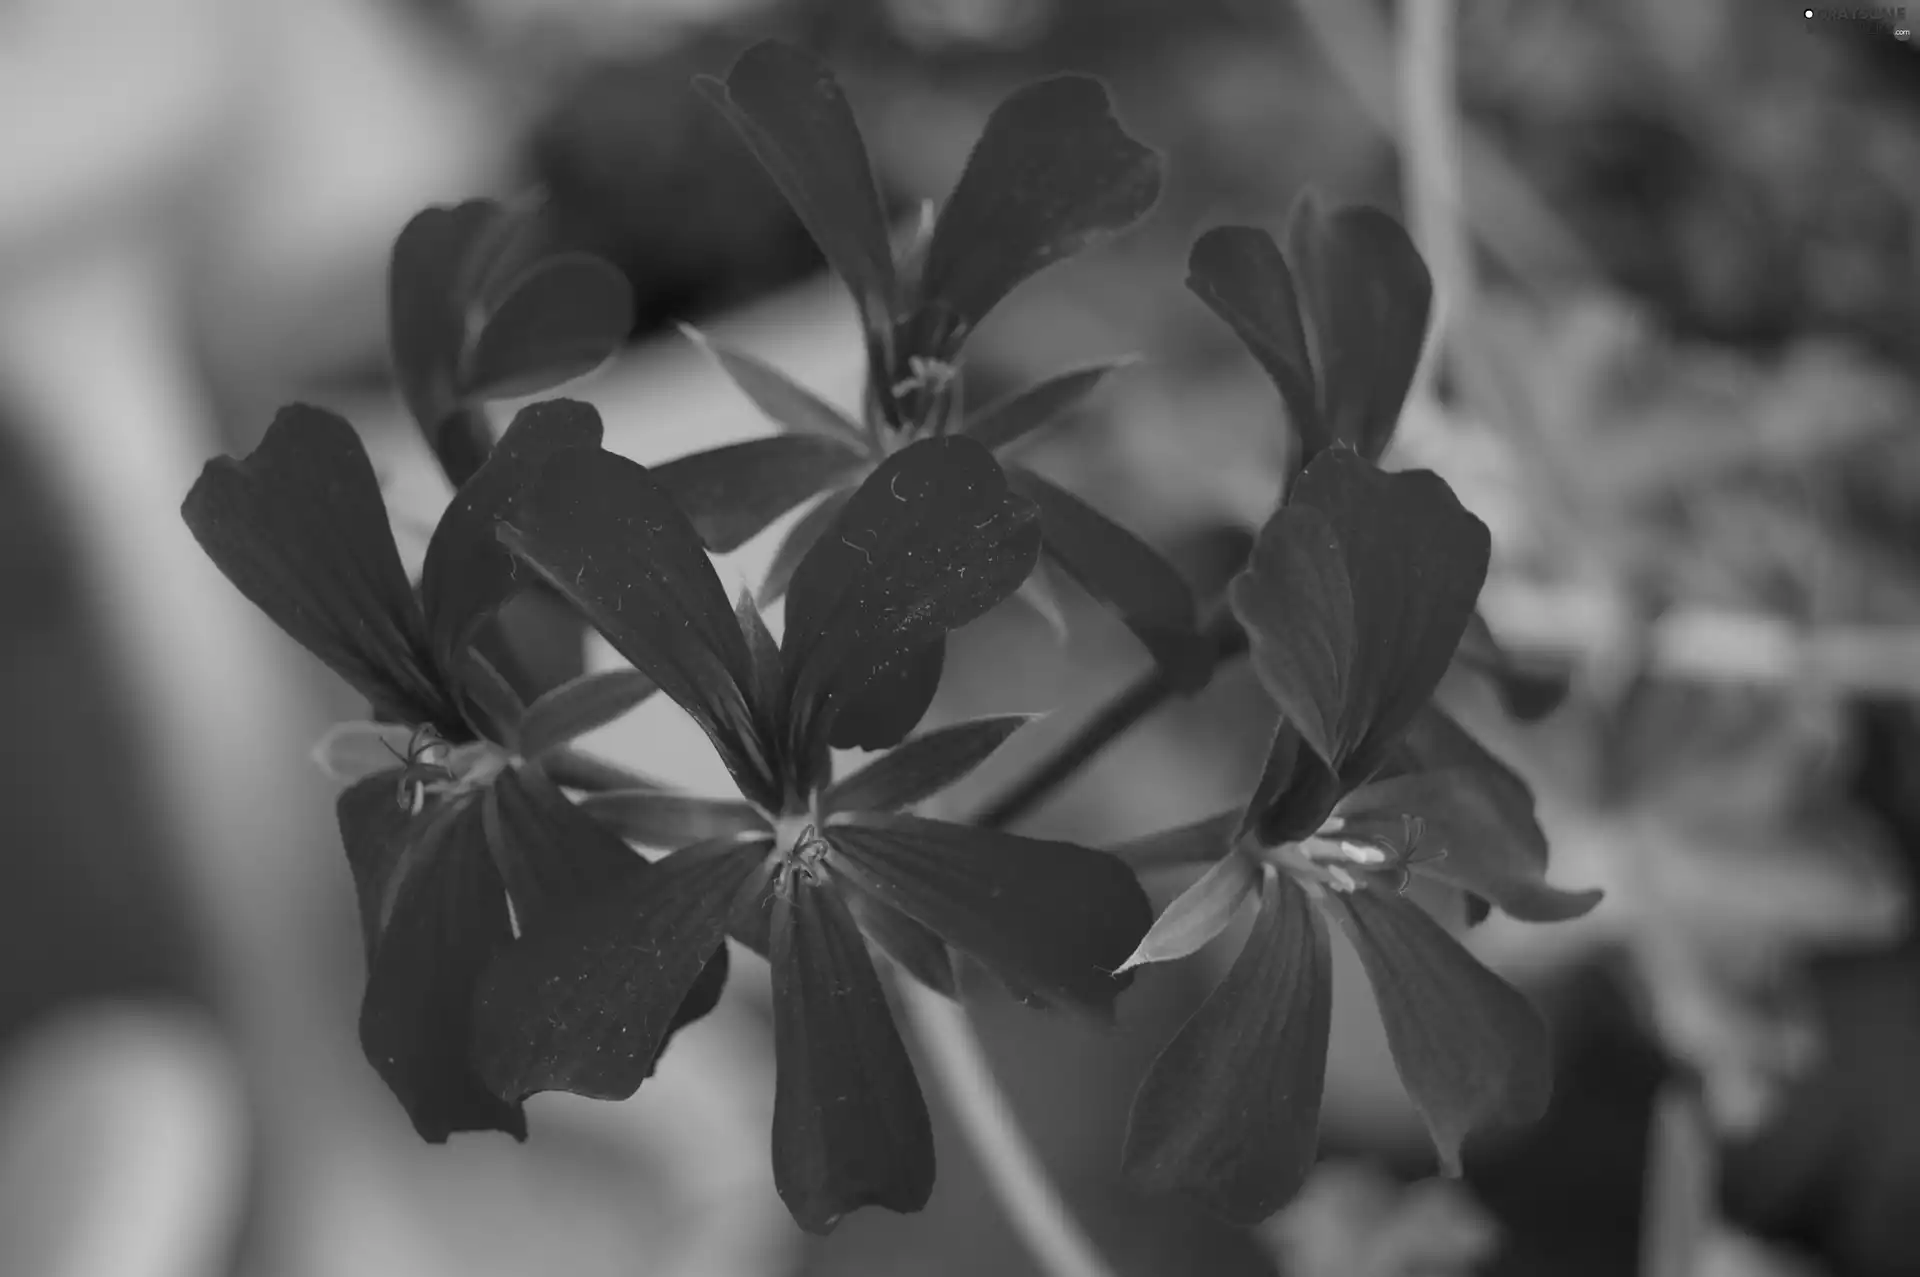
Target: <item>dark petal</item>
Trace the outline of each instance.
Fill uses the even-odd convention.
[[[1296,204],[1287,229],[1287,244],[1301,306],[1311,326],[1318,372],[1324,443],[1341,441],[1369,460],[1377,460],[1390,441],[1422,353],[1432,297],[1432,282],[1425,264],[1404,228],[1390,216],[1374,208],[1354,206],[1327,212],[1309,192]]]
[[[615,789],[664,788],[662,783],[652,778],[571,747],[562,747],[548,752],[541,760],[542,768],[556,784],[591,794]]]
[[[442,670],[454,670],[456,657],[478,627],[511,593],[531,583],[531,574],[517,573],[512,558],[500,544],[495,531],[550,457],[569,447],[597,451],[603,433],[600,418],[591,405],[571,400],[552,400],[523,408],[481,468],[459,489],[434,530],[423,565],[420,589],[436,654]]]
[[[779,704],[783,693],[784,672],[779,646],[767,627],[764,617],[750,594],[742,591],[735,604],[736,619],[747,644],[753,676],[750,698],[753,704],[770,706]]]
[[[1312,749],[1351,785],[1369,776],[1444,676],[1488,569],[1490,538],[1485,525],[1463,508],[1446,483],[1428,471],[1387,473],[1342,447],[1322,452],[1303,472],[1286,506],[1262,529],[1249,568],[1229,587],[1233,610],[1249,631],[1254,663],[1264,685]]]
[[[506,883],[522,934],[545,930],[572,907],[621,882],[641,859],[636,852],[579,809],[535,766],[504,770],[485,792],[482,810],[489,850]]]
[[[792,525],[777,549],[757,597],[762,606],[769,606],[784,595],[799,564],[839,516],[855,489],[848,487],[830,493]]]
[[[467,354],[459,385],[462,398],[485,399],[518,398],[557,386],[593,371],[622,348],[634,323],[633,297],[625,276],[611,264],[589,254],[574,252],[544,258],[525,271],[491,305],[478,335]]]
[[[884,462],[849,500],[835,525],[812,549],[796,570],[789,595],[784,650],[793,709],[792,729],[798,741],[818,740],[835,713],[909,653],[988,611],[1011,594],[1030,571],[1040,550],[1040,528],[1036,507],[1008,489],[1004,475],[990,453],[972,440],[944,436],[911,444]]]
[[[365,957],[370,964],[409,845],[427,841],[452,813],[448,806],[437,802],[417,815],[411,813],[402,788],[404,769],[395,766],[362,777],[341,792],[336,802],[336,816],[344,850],[355,886]]]
[[[993,450],[1005,447],[1052,423],[1078,405],[1111,373],[1135,363],[1131,358],[1087,366],[1061,373],[1009,395],[967,416],[960,432]]]
[[[1413,865],[1418,872],[1476,894],[1524,922],[1556,922],[1578,917],[1590,911],[1604,894],[1600,890],[1564,891],[1545,882],[1546,839],[1532,815],[1531,795],[1506,792],[1497,779],[1462,766],[1369,782],[1348,796],[1338,808],[1347,835],[1383,840],[1408,852],[1405,817],[1418,817],[1418,846]]]
[[[365,1054],[407,1111],[417,1132],[428,1141],[441,1142],[458,1130],[500,1130],[525,1139],[525,1119],[517,1102],[504,1102],[484,1087],[469,1059],[473,990],[487,963],[513,939],[504,884],[488,852],[478,800],[468,799],[444,819],[427,827],[431,835],[408,843],[389,889],[385,918],[373,951],[359,1019],[359,1036]]]
[[[953,953],[940,939],[920,923],[864,892],[854,880],[848,879],[840,884],[846,888],[847,903],[860,929],[889,958],[919,982],[950,998],[958,996]]]
[[[773,1167],[776,1189],[800,1227],[824,1235],[848,1212],[870,1204],[903,1213],[921,1210],[930,1196],[936,1170],[931,1128],[925,1102],[861,934],[833,886],[797,872],[773,906],[771,940],[777,1080],[773,1133]]]
[[[868,464],[867,459],[842,441],[809,434],[782,434],[735,443],[687,456],[653,467],[653,478],[686,514],[712,553],[728,553],[740,547],[779,517],[820,492],[834,488]]]
[[[1263,876],[1258,914],[1244,946],[1229,973],[1155,1060],[1133,1103],[1123,1158],[1128,1175],[1149,1191],[1189,1193],[1215,1213],[1237,1224],[1255,1225],[1290,1200],[1305,1182],[1315,1160],[1330,1025],[1331,975],[1326,925],[1297,884],[1271,871]]]
[[[1533,665],[1516,658],[1497,641],[1481,614],[1476,610],[1468,625],[1455,657],[1459,662],[1492,681],[1508,714],[1524,722],[1533,722],[1545,717],[1563,702],[1571,687],[1571,672],[1564,664],[1551,667]]]
[[[409,411],[432,442],[459,402],[454,380],[466,338],[466,300],[463,291],[473,250],[505,216],[498,203],[476,199],[453,207],[430,207],[411,219],[395,241],[388,276],[389,344],[396,377]]]
[[[485,815],[490,846],[508,884],[522,935],[565,923],[569,910],[626,881],[645,862],[629,847],[572,804],[537,767],[506,771],[488,791]],[[716,950],[687,994],[669,1027],[669,1035],[712,1011],[722,994],[730,965],[725,945]]]
[[[1175,960],[1191,955],[1220,935],[1230,925],[1241,904],[1255,891],[1261,876],[1259,864],[1242,850],[1230,850],[1191,886],[1165,908],[1131,956],[1120,967],[1121,972],[1142,965]]]
[[[182,516],[204,551],[235,587],[287,633],[367,697],[381,717],[457,730],[458,717],[432,672],[424,623],[397,551],[375,473],[356,432],[342,417],[312,406],[292,405],[280,410],[259,446],[245,459],[219,457],[208,463],[183,503]]]
[[[764,817],[754,807],[739,801],[705,798],[656,789],[627,789],[593,793],[580,799],[580,809],[627,841],[671,851],[697,843],[756,832],[771,832]]]
[[[1397,834],[1407,814],[1421,818],[1421,846],[1439,855],[1418,857],[1418,871],[1479,895],[1522,921],[1555,922],[1585,914],[1602,898],[1599,889],[1565,891],[1545,883],[1549,844],[1536,818],[1533,795],[1527,783],[1447,715],[1431,705],[1415,717],[1403,741],[1402,753],[1389,770],[1400,771],[1356,789],[1338,808],[1350,831],[1360,836]]]
[[[1082,847],[904,815],[863,814],[823,831],[835,850],[829,861],[869,894],[920,922],[951,946],[978,959],[1019,999],[1032,1005],[1074,1005],[1110,1015],[1113,999],[1128,983],[1113,974],[1145,934],[1152,921],[1151,907],[1129,868],[1113,856]]]
[[[1319,411],[1316,380],[1292,273],[1269,233],[1247,226],[1220,226],[1205,233],[1193,244],[1188,263],[1187,288],[1228,324],[1277,385],[1291,425],[1300,440],[1302,464],[1333,441]]]
[[[519,726],[520,753],[529,758],[539,757],[621,717],[651,697],[657,689],[651,680],[636,670],[619,670],[584,674],[544,694],[526,709]]]
[[[482,649],[489,637],[484,626],[475,643],[459,655],[453,682],[459,689],[468,720],[480,737],[517,749],[521,720],[527,708],[515,687]]]
[[[1180,681],[1191,682],[1195,659],[1206,655],[1196,649],[1194,600],[1187,582],[1154,548],[1074,495],[1029,470],[1011,465],[1007,470],[1009,486],[1039,506],[1044,550],[1096,599],[1112,608],[1163,665],[1168,665],[1185,675]]]
[[[1120,844],[1109,849],[1110,853],[1139,871],[1212,863],[1224,856],[1232,844],[1242,814],[1236,810],[1221,813]]]
[[[1126,133],[1115,117],[1104,85],[1089,77],[1070,75],[1041,80],[1016,91],[994,110],[937,222],[920,283],[920,305],[956,346],[1012,289],[1038,271],[1107,238],[1141,219],[1157,200],[1160,187],[1159,156]],[[915,353],[940,356],[945,352],[923,348]]]
[[[823,813],[860,810],[891,811],[910,806],[957,782],[985,761],[1009,736],[1036,717],[1022,713],[979,718],[939,728],[906,741],[828,789],[820,800]]]
[[[1320,828],[1344,792],[1340,778],[1309,748],[1304,746],[1299,731],[1284,719],[1278,726],[1239,831],[1254,836],[1261,845],[1271,847],[1305,838]]]
[[[800,434],[835,440],[866,452],[872,443],[860,426],[842,412],[768,363],[713,339],[684,324],[681,330],[711,356],[764,415],[785,430]]]
[[[805,51],[769,40],[753,46],[737,60],[723,83],[706,76],[695,80],[695,88],[729,120],[789,202],[832,267],[848,285],[871,330],[894,305],[894,272],[889,235],[863,140],[851,109],[831,70]]]
[[[603,1099],[626,1099],[653,1072],[657,1056],[723,939],[734,899],[761,868],[767,846],[735,843],[730,839],[691,846],[649,866],[642,862],[619,883],[505,950],[488,969],[478,990],[475,1056],[481,1075],[496,1094],[521,1098],[540,1091],[561,1090]]]
[[[645,674],[702,726],[748,794],[775,802],[749,692],[753,684],[751,656],[744,637],[704,547],[688,521],[642,466],[611,453],[569,449],[552,457],[500,537],[511,549],[569,599],[633,666]]]
[[[936,697],[944,669],[946,645],[944,637],[919,646],[874,669],[864,687],[843,705],[832,721],[828,744],[834,749],[886,750],[902,742],[921,722]]]
[[[1550,1046],[1545,1024],[1529,1001],[1479,962],[1415,903],[1391,892],[1365,889],[1351,893],[1329,893],[1324,899],[1356,948],[1372,985],[1398,1073],[1427,1124],[1447,1175],[1459,1174],[1461,1144],[1469,1134],[1482,1129],[1534,1121],[1545,1112],[1552,1086]]]

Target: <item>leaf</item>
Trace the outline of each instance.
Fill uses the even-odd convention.
[[[1160,191],[1160,157],[1126,133],[1115,117],[1104,85],[1086,76],[1066,75],[1032,83],[1009,96],[993,112],[937,222],[920,283],[920,314],[940,332],[939,346],[913,345],[917,354],[945,357],[1016,286],[1047,265],[1074,255],[1137,222],[1154,206]]]
[[[750,805],[735,800],[713,799],[653,789],[624,789],[594,793],[581,798],[579,808],[628,841],[671,851],[699,842],[727,839],[750,833],[772,833],[764,816]]]
[[[502,1101],[483,1086],[468,1058],[473,988],[485,964],[512,939],[505,887],[487,851],[478,800],[439,804],[417,819],[397,807],[394,777],[374,776],[347,790],[337,804],[341,833],[360,899],[368,956],[367,983],[358,1020],[362,1051],[404,1108],[421,1138],[439,1144],[455,1131],[500,1130],[524,1140],[527,1127],[518,1103]]]
[[[1258,888],[1260,868],[1251,856],[1238,850],[1230,850],[1161,913],[1139,945],[1118,970],[1123,972],[1138,966],[1174,960],[1191,955],[1221,934],[1230,924],[1241,903]]]
[[[1572,891],[1551,887],[1545,880],[1549,844],[1535,816],[1534,797],[1526,783],[1441,710],[1430,706],[1417,715],[1406,736],[1400,774],[1381,777],[1351,793],[1337,808],[1348,834],[1364,838],[1397,835],[1403,827],[1402,816],[1417,816],[1422,824],[1421,847],[1430,853],[1414,865],[1419,872],[1480,896],[1521,921],[1552,922],[1583,916],[1603,898],[1599,889]]]
[[[1039,507],[1044,550],[1096,599],[1113,609],[1164,666],[1170,664],[1187,676],[1180,681],[1191,682],[1195,631],[1194,600],[1185,579],[1154,549],[1071,493],[1029,470],[1014,465],[1007,469],[1008,484]]]
[[[611,453],[569,449],[553,457],[500,535],[504,543],[573,603],[619,652],[702,725],[747,795],[775,807],[780,800],[760,736],[758,709],[746,700],[753,681],[750,654],[726,594],[693,527],[643,467]]]
[[[1324,899],[1353,943],[1374,990],[1397,1071],[1431,1132],[1446,1175],[1460,1174],[1460,1146],[1469,1134],[1491,1126],[1532,1122],[1544,1114],[1550,1095],[1552,1076],[1547,1027],[1525,997],[1479,963],[1447,931],[1410,900],[1390,892],[1366,889],[1349,893],[1329,892]]]
[[[978,767],[1021,727],[1034,720],[1035,715],[1011,714],[978,718],[940,728],[908,740],[832,786],[820,798],[822,813],[845,811],[893,811],[910,806],[954,784]]]
[[[1303,314],[1309,322],[1320,385],[1321,447],[1341,441],[1368,460],[1377,460],[1389,444],[1422,353],[1432,299],[1432,282],[1425,263],[1403,227],[1387,214],[1369,207],[1351,206],[1328,212],[1310,192],[1297,201],[1287,228],[1287,249]],[[1317,451],[1310,440],[1305,462]]]
[[[1262,366],[1279,390],[1291,426],[1301,441],[1302,464],[1333,441],[1330,430],[1321,418],[1318,385],[1291,270],[1269,233],[1247,226],[1221,226],[1208,231],[1194,243],[1189,256],[1186,287],[1227,323]]]
[[[1350,786],[1369,776],[1415,713],[1427,702],[1450,662],[1484,579],[1491,548],[1486,526],[1463,508],[1443,480],[1426,471],[1387,473],[1343,448],[1325,451],[1304,470],[1288,503],[1262,529],[1249,567],[1230,586],[1233,611],[1248,629],[1255,668],[1268,691],[1314,752]]]
[[[1561,704],[1570,690],[1571,672],[1565,667],[1545,668],[1523,663],[1497,641],[1481,614],[1477,610],[1471,618],[1455,657],[1457,661],[1487,678],[1493,683],[1507,714],[1523,722],[1533,722],[1545,717]]]
[[[829,493],[793,524],[777,548],[757,597],[761,606],[768,607],[785,595],[797,566],[839,516],[855,489],[849,486]]]
[[[620,718],[651,697],[658,690],[651,680],[636,670],[619,670],[584,674],[542,695],[526,710],[519,727],[521,754],[535,759]]]
[[[1241,814],[1236,810],[1224,812],[1123,843],[1111,848],[1110,853],[1138,871],[1211,863],[1225,855],[1232,845]]]
[[[235,587],[294,639],[369,699],[378,716],[416,724],[430,722],[450,734],[464,733],[464,724],[434,675],[424,621],[396,549],[374,470],[354,429],[338,415],[304,404],[281,408],[259,446],[244,459],[222,457],[209,461],[183,503],[181,515],[203,550]]]
[[[444,671],[455,671],[459,653],[474,637],[476,629],[526,580],[516,580],[514,561],[496,538],[496,524],[511,514],[516,503],[550,457],[564,449],[598,450],[603,430],[597,411],[583,402],[562,399],[533,404],[521,410],[481,468],[459,488],[434,530],[423,565],[420,590],[437,660]]]
[[[569,252],[545,257],[524,270],[498,298],[488,298],[487,313],[462,363],[457,389],[464,400],[516,398],[542,391],[590,373],[622,349],[634,323],[634,303],[627,279],[614,265],[586,253]]]
[[[1228,975],[1155,1059],[1133,1103],[1123,1158],[1128,1176],[1151,1192],[1185,1192],[1230,1222],[1251,1226],[1274,1212],[1297,1193],[1314,1164],[1330,1027],[1331,972],[1326,925],[1299,885],[1270,871],[1261,881],[1259,908],[1247,940]]]
[[[1032,1005],[1071,1005],[1110,1015],[1113,1000],[1128,981],[1113,974],[1149,928],[1152,910],[1131,872],[1117,858],[1078,846],[909,816],[864,813],[829,825],[823,832],[835,851],[828,859],[835,872],[855,879],[864,891],[924,925],[947,944],[978,959],[1020,1000]]]
[[[835,889],[799,871],[775,898],[771,936],[777,1082],[773,1129],[773,1169],[776,1188],[798,1225],[811,1232],[825,1235],[847,1212],[870,1204],[905,1213],[921,1210],[930,1196],[936,1168],[930,1123],[919,1086],[863,940]]]
[[[1137,359],[1127,358],[1092,365],[1060,373],[1000,399],[967,417],[959,432],[993,450],[1003,448],[1052,423],[1081,403],[1109,374],[1137,363]]]
[[[784,652],[791,695],[793,740],[800,744],[830,732],[833,716],[908,654],[984,613],[1011,594],[1031,569],[1039,551],[1040,533],[1036,508],[1010,490],[992,455],[971,440],[947,437],[913,443],[884,462],[850,499],[830,535],[822,538],[796,569],[789,595]]]
[[[574,806],[537,767],[509,768],[503,771],[482,795],[482,821],[490,853],[506,884],[522,934],[544,930],[569,909],[621,881],[641,858],[629,847]]]
[[[735,63],[723,83],[710,77],[696,78],[695,87],[731,123],[786,198],[830,264],[850,288],[870,331],[893,306],[895,290],[893,262],[886,224],[863,139],[845,95],[829,69],[805,51],[768,40],[750,47]]]
[[[747,353],[713,339],[684,323],[680,330],[711,357],[767,418],[784,429],[803,435],[835,440],[865,451],[872,444],[860,426],[841,411],[771,365]]]
[[[832,721],[827,743],[834,749],[884,750],[899,744],[918,726],[935,700],[944,670],[946,647],[944,637],[915,647],[875,668],[857,694],[842,704]]]
[[[832,489],[868,465],[866,458],[841,442],[815,435],[783,434],[740,442],[683,457],[653,468],[653,478],[687,516],[712,553],[728,553],[740,547],[789,510],[821,492]]]
[[[466,339],[466,282],[470,276],[473,251],[507,214],[495,201],[472,200],[455,206],[426,208],[411,219],[394,242],[388,273],[388,340],[396,378],[409,411],[432,443],[446,418],[460,405],[454,379]]]
[[[493,1093],[518,1099],[540,1091],[559,1090],[602,1099],[625,1099],[652,1073],[660,1051],[723,939],[733,902],[760,868],[770,845],[718,840],[683,849],[649,866],[642,862],[618,884],[508,948],[489,967],[477,990],[474,1060]]]

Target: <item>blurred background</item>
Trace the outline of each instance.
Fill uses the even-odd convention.
[[[393,235],[424,204],[543,190],[568,239],[619,264],[639,299],[631,352],[571,392],[600,406],[614,447],[650,462],[770,429],[673,326],[709,326],[845,404],[860,384],[852,311],[794,218],[688,82],[766,34],[806,43],[838,67],[901,221],[949,187],[990,107],[1024,79],[1066,68],[1106,77],[1128,128],[1168,157],[1167,193],[1142,229],[1023,288],[972,346],[979,383],[1009,387],[1077,361],[1143,355],[1035,457],[1164,548],[1200,587],[1217,589],[1277,497],[1282,417],[1270,382],[1183,286],[1187,245],[1222,220],[1277,227],[1304,185],[1402,214],[1434,264],[1446,337],[1390,460],[1440,469],[1496,533],[1487,616],[1516,653],[1572,675],[1569,701],[1538,726],[1516,727],[1473,685],[1443,694],[1536,787],[1560,885],[1608,889],[1590,918],[1552,929],[1489,921],[1471,943],[1548,1010],[1561,1052],[1555,1107],[1537,1129],[1478,1149],[1461,1184],[1442,1185],[1352,968],[1340,972],[1321,1173],[1295,1207],[1252,1234],[1133,1192],[1116,1175],[1128,1100],[1147,1062],[1223,970],[1221,955],[1144,972],[1111,1033],[1031,1014],[980,988],[969,1002],[1015,1113],[1120,1274],[1916,1274],[1920,1257],[1920,956],[1907,909],[1920,841],[1920,58],[1905,12],[1741,0],[937,0],[12,0],[0,5],[0,1039],[0,1274],[44,1275],[883,1274],[892,1277],[1037,1273],[932,1087],[942,1172],[930,1207],[914,1218],[862,1211],[821,1242],[789,1224],[765,1167],[773,1085],[764,968],[744,958],[722,1010],[676,1042],[657,1080],[626,1105],[539,1098],[532,1137],[419,1145],[353,1040],[361,955],[327,787],[307,751],[354,699],[243,603],[192,546],[177,505],[208,455],[251,448],[279,403],[310,399],[348,414],[374,450],[403,547],[418,553],[446,492],[386,378],[384,273]],[[1244,669],[1149,721],[1030,820],[1029,830],[1101,844],[1202,816],[1242,798],[1260,766],[1264,701]],[[1065,632],[1006,608],[960,636],[936,714],[1055,710],[969,785],[984,796],[1146,661],[1128,634],[1084,599],[1067,597]],[[599,744],[695,788],[726,781],[690,724],[651,706]],[[752,576],[778,529],[724,565]]]

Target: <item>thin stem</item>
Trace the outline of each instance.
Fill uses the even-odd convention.
[[[1088,1236],[1080,1229],[1032,1147],[993,1076],[991,1066],[964,1008],[908,977],[895,981],[901,1002],[945,1093],[1003,1211],[1048,1277],[1117,1277]]]
[[[975,825],[1001,829],[1022,820],[1088,765],[1113,742],[1173,697],[1177,686],[1157,663],[1103,702],[1062,742],[1000,795],[987,803],[974,817]],[[1211,673],[1244,652],[1247,644],[1246,634],[1226,613],[1208,629],[1213,646]]]

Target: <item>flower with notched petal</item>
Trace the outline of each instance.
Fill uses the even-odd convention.
[[[1282,723],[1249,806],[1126,848],[1135,865],[1211,859],[1212,868],[1164,912],[1127,965],[1180,958],[1215,938],[1247,899],[1258,905],[1253,930],[1229,974],[1156,1060],[1134,1104],[1125,1160],[1146,1185],[1192,1193],[1225,1217],[1250,1224],[1272,1213],[1298,1190],[1313,1162],[1331,1013],[1327,917],[1350,937],[1374,988],[1396,1065],[1449,1170],[1456,1173],[1462,1140],[1483,1125],[1535,1119],[1547,1103],[1550,1075],[1545,1028],[1526,999],[1486,969],[1403,892],[1412,876],[1430,877],[1487,900],[1522,920],[1574,918],[1597,903],[1599,892],[1563,892],[1544,883],[1545,850],[1526,787],[1429,702],[1459,643],[1487,569],[1488,532],[1432,473],[1385,473],[1344,446],[1328,446],[1306,467],[1286,504],[1262,530],[1249,566],[1229,590],[1262,683],[1281,709]]]
[[[743,53],[723,81],[704,77],[698,87],[731,122],[793,207],[858,304],[869,357],[868,421],[857,424],[774,368],[694,334],[782,433],[699,452],[652,471],[716,554],[732,551],[791,509],[818,497],[818,504],[787,532],[760,595],[765,602],[784,592],[792,572],[861,482],[902,445],[953,430],[1003,454],[1080,403],[1120,362],[1073,369],[968,415],[959,412],[957,362],[968,335],[1003,298],[1031,275],[1138,222],[1159,197],[1160,159],[1121,128],[1103,85],[1085,76],[1057,76],[1017,91],[994,110],[950,198],[906,260],[896,260],[861,134],[843,91],[829,69],[800,49],[769,41]],[[1067,490],[1022,465],[1008,464],[1008,481],[1037,505],[1047,558],[1123,619],[1182,686],[1194,686],[1207,671],[1188,583],[1153,548]],[[930,704],[941,672],[943,648],[935,641],[898,668],[884,691],[840,716],[836,747],[895,745]]]
[[[476,1060],[487,1083],[511,1101],[545,1089],[624,1099],[642,1083],[680,999],[730,933],[769,957],[773,970],[778,1081],[772,1145],[776,1187],[801,1226],[821,1232],[862,1204],[916,1211],[932,1190],[933,1152],[926,1108],[867,949],[870,941],[932,987],[952,991],[951,949],[972,955],[1023,1001],[1107,1009],[1125,982],[1112,971],[1145,931],[1151,911],[1129,869],[1105,853],[902,814],[982,761],[1020,720],[984,720],[926,733],[835,784],[828,771],[834,721],[914,651],[1000,603],[1029,572],[1040,547],[1036,513],[977,442],[953,437],[917,442],[892,455],[852,497],[793,574],[784,641],[776,646],[750,600],[731,608],[694,527],[641,465],[590,451],[556,455],[501,534],[517,555],[576,604],[621,653],[696,720],[721,754],[746,801],[734,803],[643,793],[609,793],[592,800],[599,815],[631,837],[679,849],[573,909],[562,924],[502,953],[481,982]]]
[[[369,699],[375,721],[330,732],[328,755],[339,760],[356,744],[385,744],[392,754],[360,768],[337,805],[341,832],[358,895],[369,973],[359,1022],[363,1048],[425,1139],[442,1142],[453,1131],[497,1129],[525,1138],[525,1116],[482,1086],[470,1063],[471,999],[477,973],[516,931],[535,935],[563,905],[646,866],[630,849],[573,806],[555,784],[619,781],[566,747],[569,740],[632,707],[653,688],[633,673],[588,676],[550,690],[526,707],[472,645],[516,583],[513,562],[496,542],[494,524],[541,461],[568,449],[597,449],[599,418],[586,405],[556,400],[524,409],[484,464],[460,488],[433,533],[417,592],[404,572],[371,463],[354,429],[337,415],[307,405],[284,408],[249,457],[211,461],[185,500],[182,516],[205,551],[231,582],[284,630]],[[704,1013],[718,996],[725,969],[716,965],[674,1011],[681,1021]]]
[[[1294,445],[1287,472],[1288,482],[1326,448],[1340,445],[1376,462],[1391,443],[1422,357],[1432,300],[1432,281],[1424,261],[1403,227],[1385,212],[1365,206],[1328,207],[1310,190],[1297,199],[1286,225],[1284,250],[1265,229],[1234,225],[1215,227],[1196,240],[1189,255],[1187,288],[1231,327],[1273,381],[1284,405]],[[1565,697],[1568,680],[1555,673],[1528,667],[1503,649],[1476,613],[1455,653],[1458,662],[1491,678],[1511,714],[1528,720],[1544,716]]]

